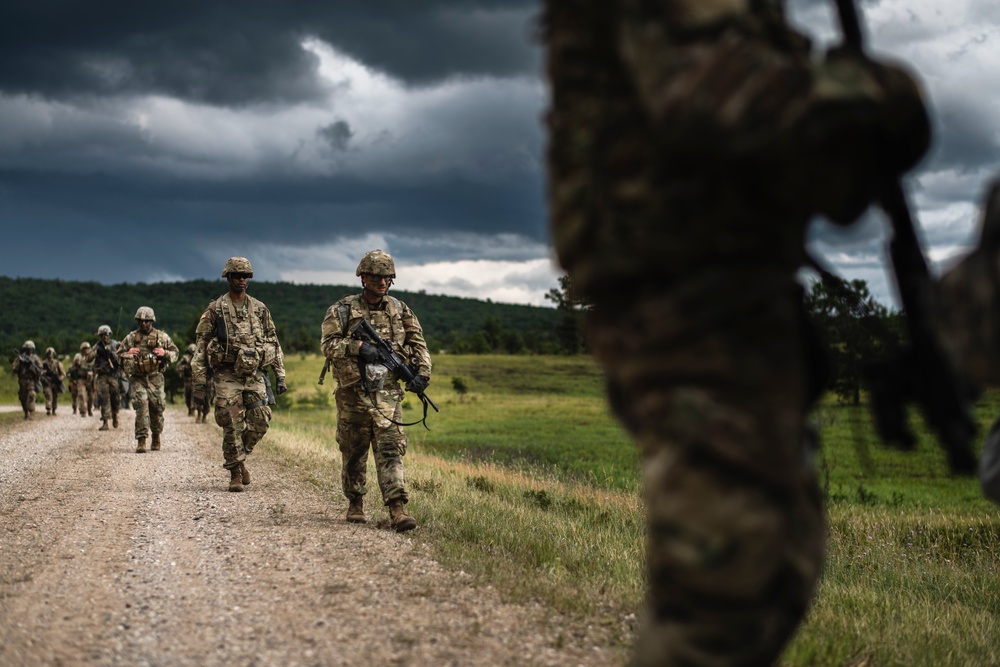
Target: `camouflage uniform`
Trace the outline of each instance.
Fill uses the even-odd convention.
[[[406,434],[396,422],[402,421],[403,391],[396,376],[388,375],[381,380],[381,390],[372,385],[372,391],[366,392],[362,384],[358,361],[360,342],[349,337],[348,332],[363,318],[369,321],[382,339],[388,342],[412,367],[415,374],[430,378],[431,360],[419,321],[411,309],[395,297],[385,296],[377,306],[372,306],[359,295],[352,295],[342,299],[328,309],[322,324],[322,351],[331,360],[338,385],[335,393],[337,408],[337,440],[342,456],[342,486],[345,497],[350,501],[364,497],[366,493],[367,464],[369,447],[374,451],[377,475],[383,502],[387,505],[394,500],[408,501],[402,462],[407,446]]]
[[[80,351],[72,359],[70,374],[76,389],[74,399],[77,412],[83,417],[92,415],[94,399],[93,368],[86,362],[90,351],[90,344],[85,342],[81,344]]]
[[[86,362],[94,368],[97,400],[101,412],[102,430],[106,430],[109,419],[116,429],[118,426],[118,416],[120,408],[119,383],[119,377],[121,370],[121,363],[116,352],[118,341],[111,341],[106,345],[102,339],[92,348]]]
[[[46,415],[55,415],[58,405],[58,395],[64,391],[63,381],[66,375],[62,364],[56,356],[54,348],[48,348],[46,351],[46,358],[43,362],[43,388],[46,404]]]
[[[185,404],[188,410],[188,416],[194,414],[195,406],[192,397],[193,387],[191,363],[196,347],[194,344],[188,346],[187,351],[179,360],[177,364],[176,370],[183,380]]]
[[[13,371],[18,378],[18,397],[23,410],[25,419],[31,419],[35,410],[35,400],[43,369],[42,361],[35,351],[34,344],[28,341],[23,347],[20,355],[14,360],[12,365]]]
[[[128,374],[132,393],[132,406],[135,412],[134,436],[142,443],[151,433],[154,438],[154,446],[164,426],[165,397],[163,368],[177,360],[179,350],[167,333],[154,328],[146,335],[137,330],[130,332],[120,343],[120,356],[124,372]],[[165,352],[162,361],[155,359],[151,350],[156,348],[162,348]],[[139,353],[133,356],[127,353],[132,348],[139,348]]]
[[[547,69],[552,88],[548,156],[553,243],[577,293],[592,304],[587,341],[606,370],[610,404],[642,450],[648,521],[648,603],[634,657],[636,665],[766,665],[775,660],[805,613],[822,567],[825,531],[818,488],[806,445],[806,408],[817,393],[807,365],[801,288],[795,274],[805,261],[803,240],[808,220],[818,212],[846,225],[869,204],[876,161],[898,172],[912,165],[927,149],[929,126],[917,87],[904,73],[842,52],[814,61],[804,38],[789,29],[777,0],[750,3],[724,0],[546,0]]]
[[[212,301],[202,315],[196,329],[196,351],[192,360],[193,385],[207,387],[209,370],[214,372],[215,390],[215,421],[223,430],[223,467],[229,470],[237,469],[267,432],[272,415],[267,399],[264,375],[268,366],[273,367],[278,378],[284,378],[283,355],[270,312],[263,302],[248,295],[244,296],[244,303],[238,308],[228,293]],[[241,356],[255,360],[245,366],[237,363]],[[254,355],[245,355],[244,351],[254,351]]]

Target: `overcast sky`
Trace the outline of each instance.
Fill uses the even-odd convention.
[[[538,0],[242,0],[194,0],[156,3],[37,0],[0,3],[0,275],[90,280],[107,283],[216,278],[226,257],[243,254],[253,261],[257,279],[352,285],[359,255],[378,246],[396,256],[398,288],[547,306],[543,296],[558,280],[546,229],[543,115],[547,96],[536,33]],[[929,255],[946,262],[973,241],[977,209],[986,184],[1000,171],[1000,11],[995,0],[884,0],[861,5],[873,50],[907,61],[917,70],[930,98],[936,129],[934,150],[907,182]],[[874,215],[846,233],[816,223],[810,243],[847,278],[865,278],[883,303],[892,301],[883,266],[884,224]],[[824,46],[836,36],[828,2],[793,0],[788,5],[794,22]]]

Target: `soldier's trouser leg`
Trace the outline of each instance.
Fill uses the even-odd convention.
[[[366,407],[361,404],[354,388],[338,388],[336,392],[337,414],[337,429],[336,438],[342,457],[342,465],[341,476],[343,493],[348,500],[353,500],[364,496],[367,491],[367,466],[369,451],[373,438],[371,417]]]
[[[633,660],[635,667],[772,665],[805,615],[822,567],[825,533],[819,491],[804,445],[804,363],[798,354],[797,302],[777,300],[772,312],[760,305],[760,314],[737,313],[738,322],[700,322],[673,315],[670,303],[651,301],[602,321],[596,312],[590,338],[607,371],[612,407],[642,449],[648,517],[648,601]]]
[[[53,399],[55,395],[54,389],[50,386],[46,385],[43,389],[45,400],[45,405],[47,413],[51,412],[54,406]]]
[[[149,420],[150,431],[153,435],[162,433],[164,426],[164,416],[166,401],[164,386],[162,375],[157,382],[152,382],[148,392]]]
[[[252,450],[266,432],[271,415],[270,409],[266,404],[247,411],[245,406],[260,400],[266,395],[262,378],[256,381],[234,377],[230,372],[219,370],[216,379],[215,412],[216,423],[223,428],[223,444],[224,468],[232,468],[238,466]]]
[[[26,415],[35,411],[35,392],[36,386],[34,381],[26,381],[19,379],[19,389],[18,396],[23,410]]]
[[[349,500],[363,495],[366,491],[366,477],[369,446],[373,449],[380,491],[385,504],[396,498],[408,503],[408,498],[403,471],[402,458],[406,450],[406,436],[400,427],[389,420],[401,421],[402,390],[398,388],[384,390],[376,410],[356,386],[336,391],[338,414],[337,440],[342,454],[342,481],[344,493]]]
[[[385,403],[380,406],[380,411],[373,411],[372,419],[373,429],[373,448],[378,480],[384,503],[388,505],[391,501],[396,499],[408,502],[402,458],[406,453],[407,439],[402,427],[389,421],[385,415],[390,416],[396,422],[402,422],[401,402],[397,402],[393,404]],[[394,409],[390,412],[390,406]]]
[[[134,433],[136,439],[143,439],[148,437],[150,433],[150,420],[149,397],[150,391],[146,386],[133,382],[132,401],[132,406],[135,414]]]
[[[106,375],[98,376],[97,384],[98,400],[101,410],[101,417],[103,421],[108,421],[118,414],[120,402],[117,389],[117,379],[112,376]]]

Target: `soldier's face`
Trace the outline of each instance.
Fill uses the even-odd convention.
[[[381,276],[370,274],[363,274],[362,278],[364,289],[373,295],[380,297],[384,296],[388,291],[392,284],[392,278],[388,276]]]
[[[245,292],[251,275],[244,273],[229,273],[227,276],[227,280],[229,284],[230,290],[238,294]]]
[[[152,330],[153,326],[153,320],[139,320],[139,330],[144,334],[148,334]]]

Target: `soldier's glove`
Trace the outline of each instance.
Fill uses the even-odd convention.
[[[365,362],[370,364],[377,363],[380,359],[380,355],[377,347],[369,342],[365,341],[361,343],[358,354]]]
[[[406,385],[405,389],[408,391],[419,394],[423,393],[429,384],[429,378],[423,376],[416,375]]]
[[[287,388],[286,382],[284,376],[278,376],[276,386],[276,394],[280,395],[286,392]]]

